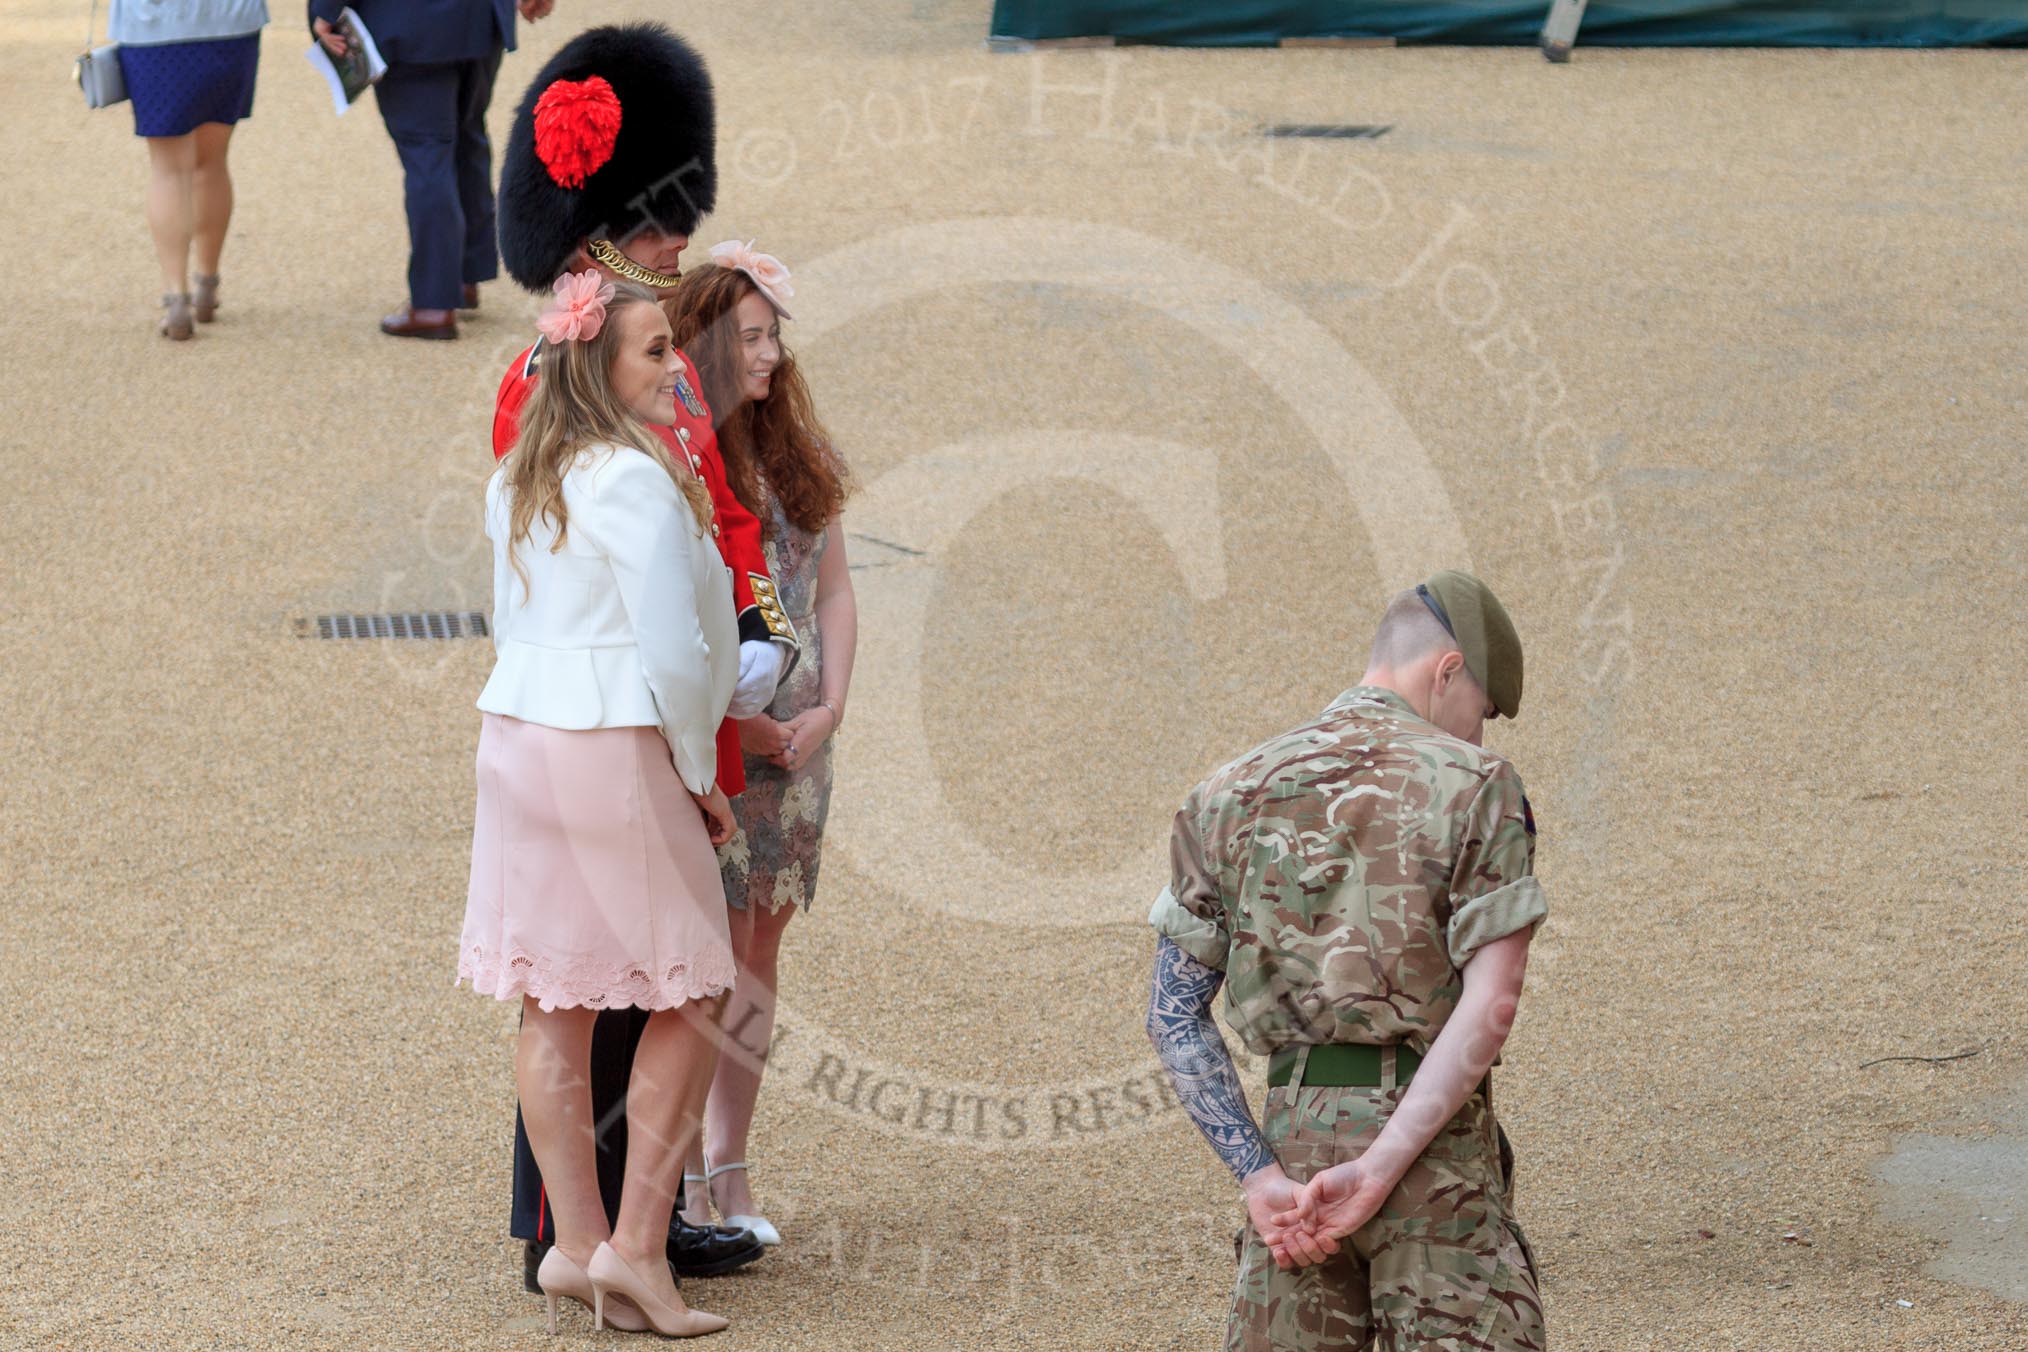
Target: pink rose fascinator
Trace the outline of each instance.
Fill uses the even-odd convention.
[[[774,256],[754,250],[752,241],[729,240],[713,246],[709,251],[710,259],[719,266],[745,273],[783,318],[794,318],[782,302],[794,294],[788,269]]]
[[[614,295],[614,285],[594,269],[576,273],[567,273],[555,281],[553,301],[536,322],[547,341],[557,344],[569,341],[590,340],[598,334],[604,323],[607,305]]]

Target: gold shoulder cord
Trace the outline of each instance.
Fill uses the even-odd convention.
[[[621,276],[652,288],[667,289],[676,286],[680,280],[680,273],[666,274],[647,267],[626,256],[617,246],[605,239],[592,239],[587,242],[587,252],[593,260]]]

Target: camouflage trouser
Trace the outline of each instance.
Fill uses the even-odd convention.
[[[1492,1109],[1484,1095],[1475,1093],[1417,1161],[1373,1220],[1342,1242],[1340,1252],[1319,1265],[1283,1272],[1249,1223],[1239,1238],[1239,1269],[1226,1339],[1227,1352],[1352,1352],[1356,1349],[1495,1349],[1499,1352],[1535,1352],[1545,1346],[1544,1324],[1532,1253],[1513,1218]],[[1327,1166],[1360,1155],[1378,1134],[1403,1091],[1350,1087],[1276,1087],[1268,1093],[1263,1128],[1268,1144],[1290,1177],[1302,1183]]]

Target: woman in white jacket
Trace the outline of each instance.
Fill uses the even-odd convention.
[[[541,327],[553,346],[523,416],[519,442],[486,487],[486,530],[494,548],[496,665],[483,692],[472,868],[458,970],[481,993],[523,1002],[516,1076],[528,1137],[547,1185],[557,1240],[538,1272],[553,1322],[560,1295],[596,1305],[602,1322],[678,1335],[714,1332],[726,1321],[685,1307],[663,1255],[679,1173],[716,1062],[712,1028],[735,972],[715,845],[731,835],[731,807],[716,784],[715,735],[736,684],[739,642],[728,574],[714,545],[710,498],[694,475],[678,472],[650,425],[671,423],[682,365],[665,316],[647,288],[588,272],[563,277]],[[649,1009],[627,1100],[629,1151],[619,1217],[609,1225],[597,1183],[587,1068],[595,1013],[619,1005]]]

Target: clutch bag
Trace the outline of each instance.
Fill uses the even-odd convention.
[[[128,97],[118,57],[119,44],[109,43],[86,52],[78,58],[73,75],[83,91],[88,107],[94,109],[103,108],[125,101]]]
[[[74,66],[73,77],[82,90],[89,108],[96,109],[110,106],[127,100],[128,96],[119,59],[119,44],[114,41],[94,48],[91,41],[96,29],[97,0],[92,0],[88,18],[87,40],[84,51]]]

